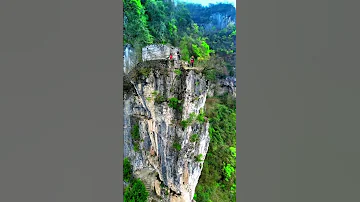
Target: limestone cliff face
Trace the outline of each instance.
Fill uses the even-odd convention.
[[[214,13],[209,17],[210,21],[210,23],[202,25],[204,26],[207,31],[212,30],[213,25],[217,30],[219,30],[223,29],[230,25],[235,25],[236,23],[235,18],[229,14],[227,13],[223,13],[217,12],[219,13]]]
[[[192,201],[197,183],[200,176],[203,164],[201,160],[205,158],[208,148],[210,139],[208,133],[209,125],[207,121],[196,120],[198,115],[204,109],[208,88],[207,82],[201,72],[183,69],[178,61],[173,64],[165,59],[140,62],[125,79],[124,88],[124,155],[129,158],[135,171],[135,175],[143,180],[150,192],[150,201]],[[131,133],[136,130],[138,125],[139,141],[133,139]],[[168,105],[172,97],[173,107]],[[189,121],[184,126],[184,120]],[[146,72],[142,74],[138,72]]]
[[[138,57],[136,53],[135,52],[134,48],[131,47],[131,45],[127,44],[124,46],[123,63],[123,69],[125,74],[127,74],[129,73],[131,69],[135,67],[137,60],[138,62]]]
[[[236,98],[236,78],[234,77],[227,77],[223,79],[219,79],[216,83],[210,84],[209,90],[208,92],[208,96],[213,97],[211,96],[220,95],[228,94]]]

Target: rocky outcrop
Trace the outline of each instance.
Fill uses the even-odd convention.
[[[235,18],[225,13],[214,13],[208,18],[210,19],[210,23],[206,24],[204,24],[205,29],[208,31],[212,30],[213,26],[214,28],[215,26],[216,30],[220,30],[226,28],[226,27],[231,25],[235,25]]]
[[[130,47],[132,46],[128,44],[124,46],[124,52],[123,57],[124,63],[123,69],[125,74],[129,73],[136,65],[138,60],[138,57],[133,47]]]
[[[137,176],[145,180],[148,187],[151,191],[150,198],[154,201],[177,201],[188,202],[192,201],[197,183],[204,163],[200,160],[205,159],[210,139],[208,133],[209,123],[201,119],[197,119],[204,108],[208,90],[208,86],[203,74],[192,70],[184,70],[179,63],[173,64],[166,60],[151,60],[142,62],[132,70],[124,84],[124,155],[129,158]],[[132,136],[138,125],[139,138],[135,140]]]
[[[179,52],[179,49],[178,48],[160,44],[153,44],[142,48],[142,59],[143,61],[156,60],[166,59],[169,58],[170,54],[171,53],[174,57],[176,54],[178,50]]]
[[[220,95],[228,94],[236,98],[236,78],[234,77],[225,77],[227,78],[218,80],[218,82],[211,84],[209,88],[208,95],[210,97],[212,97],[216,95]]]

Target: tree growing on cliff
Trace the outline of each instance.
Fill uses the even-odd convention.
[[[127,187],[124,194],[124,201],[127,202],[147,202],[147,197],[148,199],[149,194],[146,190],[146,188],[144,184],[141,180],[137,179],[135,179],[131,186]]]
[[[125,182],[130,182],[132,179],[132,167],[130,162],[128,158],[125,158],[123,164],[124,169],[123,174],[123,178]]]
[[[150,33],[148,26],[148,18],[145,14],[145,10],[140,0],[123,0],[124,8],[124,42],[133,45],[138,51],[142,47],[149,44],[153,43],[153,37]]]

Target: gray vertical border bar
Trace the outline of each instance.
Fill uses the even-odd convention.
[[[120,11],[121,15],[120,16],[120,25],[121,29],[120,30],[120,34],[121,44],[120,42],[121,48],[120,46],[121,54],[121,65],[122,63],[120,74],[121,80],[121,84],[119,90],[119,91],[121,95],[120,108],[121,108],[120,113],[121,111],[120,122],[121,129],[120,136],[120,142],[121,146],[120,153],[121,160],[120,165],[121,165],[120,170],[121,189],[120,191],[121,197],[121,201],[125,201],[123,200],[124,194],[123,173],[123,169],[124,149],[124,132],[123,128],[124,122],[123,109],[124,111],[123,102],[123,75],[124,71],[123,70],[124,62],[123,57],[124,53],[123,36],[123,21],[124,23],[123,16],[123,0],[121,0],[120,6],[121,4]]]
[[[273,202],[319,202],[360,201],[360,174],[359,119],[360,110],[359,71],[360,39],[358,1],[333,1],[319,0],[297,1],[282,0],[270,1],[256,1],[240,0],[237,5],[238,24],[237,29],[237,97],[238,145],[237,174],[238,201],[245,202],[260,201]]]
[[[5,202],[33,201],[40,202],[78,202],[123,201],[122,184],[122,159],[123,147],[122,126],[123,122],[122,111],[122,69],[123,63],[122,54],[122,1],[70,0],[25,0],[21,1],[1,0],[0,7],[0,201]]]

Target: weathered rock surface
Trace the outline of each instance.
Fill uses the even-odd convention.
[[[179,49],[175,47],[172,47],[160,44],[153,44],[142,48],[142,57],[143,61],[156,60],[165,59],[169,58],[170,54],[170,53],[174,56],[176,56],[177,51],[179,51]]]
[[[228,26],[233,24],[234,26],[236,23],[236,19],[232,16],[230,15],[232,14],[231,12],[221,13],[217,12],[219,13],[213,13],[210,17],[211,23],[205,25],[205,29],[208,31],[212,30],[212,27],[215,26],[217,30],[220,30]]]
[[[134,48],[133,48],[128,44],[124,46],[124,52],[123,56],[124,64],[123,69],[125,74],[127,74],[131,69],[135,67],[138,60],[138,56],[135,52]]]
[[[172,201],[191,202],[193,198],[196,186],[202,170],[202,162],[196,162],[195,157],[201,154],[204,160],[208,149],[210,139],[208,133],[209,123],[197,121],[196,117],[204,107],[208,90],[207,83],[203,75],[192,70],[185,70],[181,68],[181,75],[179,75],[178,68],[165,61],[145,61],[140,65],[144,68],[150,68],[148,75],[139,75],[129,83],[123,85],[130,86],[126,91],[124,87],[124,155],[129,158],[137,176],[139,176],[152,183],[153,196],[151,196],[151,200],[155,200],[157,194],[161,195],[162,199],[158,198],[157,201]],[[140,135],[139,150],[135,152],[131,132],[134,125],[138,125]],[[168,98],[176,98],[182,101],[180,104],[182,110],[170,108]],[[195,120],[185,128],[181,125],[181,121],[186,119],[195,114]],[[192,135],[196,135],[199,139],[194,142],[190,141]],[[163,188],[159,189],[160,184],[156,182],[157,178],[164,188],[169,188],[169,192]],[[154,169],[154,174],[148,171]],[[175,145],[178,145],[177,150]]]
[[[211,84],[209,88],[208,95],[210,97],[217,95],[223,95],[227,93],[231,95],[236,98],[236,78],[234,77],[227,77],[224,79],[222,79],[217,82],[218,83],[212,84]]]

